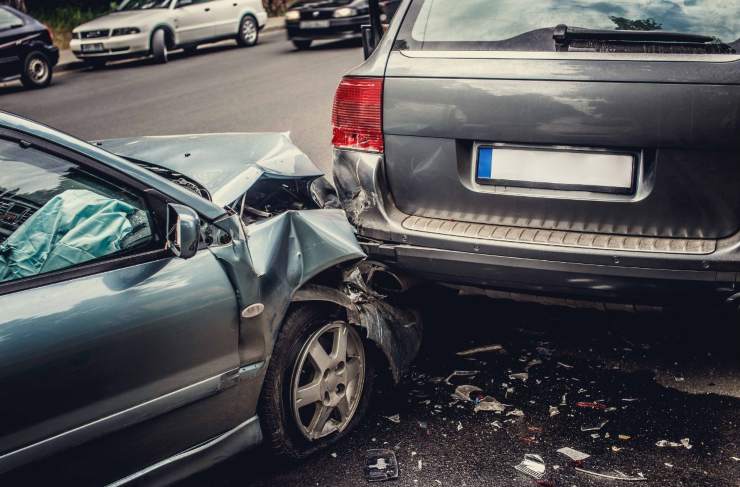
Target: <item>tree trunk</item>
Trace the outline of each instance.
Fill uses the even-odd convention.
[[[11,6],[12,7],[23,12],[27,12],[26,0],[0,0],[0,3]]]

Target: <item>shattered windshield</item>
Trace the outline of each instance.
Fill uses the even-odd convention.
[[[620,39],[630,32],[629,41],[643,41],[633,34],[641,32],[693,34],[706,37],[705,43],[730,45],[735,50],[740,39],[740,0],[613,0],[540,0],[531,2],[518,0],[415,0],[412,6],[412,14],[405,19],[405,33],[399,37],[412,49],[451,49],[542,50],[553,50],[552,33],[556,26],[566,26],[571,30],[587,29],[613,32],[612,36]],[[695,39],[672,39],[673,44],[689,44],[699,42]]]
[[[120,6],[117,10],[120,11],[143,10],[162,8],[168,8],[172,0],[161,0],[157,1],[153,0],[125,0]]]

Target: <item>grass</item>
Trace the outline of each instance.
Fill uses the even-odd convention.
[[[75,7],[63,7],[53,8],[55,9],[31,11],[30,15],[47,25],[52,31],[54,35],[54,43],[61,49],[68,48],[71,37],[71,33],[74,28],[81,24],[91,20],[105,13],[104,11],[97,11]]]

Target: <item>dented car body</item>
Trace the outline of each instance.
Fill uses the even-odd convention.
[[[342,209],[322,209],[333,197],[320,172],[285,134],[225,134],[119,139],[89,144],[16,116],[0,113],[0,164],[12,165],[38,157],[54,159],[53,169],[30,188],[45,197],[60,191],[54,178],[63,173],[65,188],[83,185],[99,193],[109,184],[147,215],[149,232],[139,232],[138,244],[36,275],[0,282],[0,385],[7,393],[0,405],[0,477],[12,482],[71,476],[77,484],[168,483],[262,440],[258,411],[260,395],[281,326],[291,307],[319,301],[334,309],[333,316],[348,322],[383,353],[392,377],[398,379],[419,348],[422,329],[414,314],[392,305],[367,285],[360,263],[366,258]],[[7,179],[0,179],[1,265],[20,257],[19,249],[9,244],[19,227],[32,225],[43,207],[30,192],[8,186]],[[55,244],[58,236],[39,233],[39,239]],[[62,171],[57,160],[74,167]]]

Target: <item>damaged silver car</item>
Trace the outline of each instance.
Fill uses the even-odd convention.
[[[420,347],[421,325],[413,312],[373,290],[372,275],[383,270],[367,262],[342,209],[330,209],[336,199],[321,173],[285,134],[225,134],[117,139],[90,144],[25,119],[0,112],[0,389],[0,477],[5,485],[71,482],[75,485],[167,484],[264,440],[275,455],[290,460],[300,459],[340,439],[363,417],[376,375],[386,370],[397,381]]]

